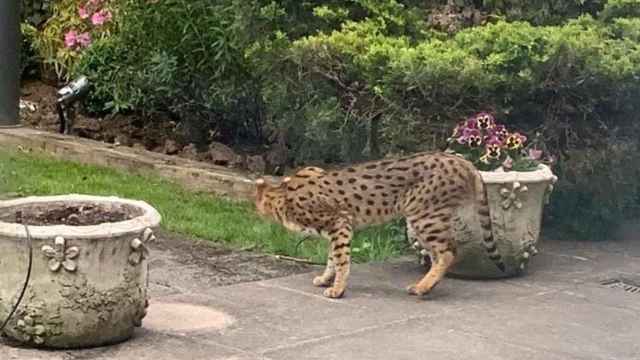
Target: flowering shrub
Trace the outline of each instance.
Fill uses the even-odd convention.
[[[70,49],[80,49],[88,47],[92,41],[91,31],[101,33],[103,29],[101,27],[112,20],[112,14],[110,10],[105,7],[104,0],[88,0],[86,3],[82,4],[78,7],[78,15],[83,21],[79,27],[86,31],[80,33],[78,30],[74,29],[69,30],[65,35],[65,46]]]
[[[74,74],[87,76],[93,86],[85,102],[90,111],[98,113],[110,112],[139,111],[149,114],[169,113],[192,142],[203,149],[212,138],[228,141],[245,141],[258,133],[262,116],[256,113],[260,99],[258,94],[259,80],[252,73],[243,51],[247,46],[248,31],[238,23],[236,4],[245,3],[234,0],[168,0],[158,1],[118,0],[114,19],[117,23],[117,31],[107,38],[95,40],[91,46],[82,52],[82,59],[74,69]],[[152,116],[153,120],[167,117]]]
[[[59,79],[67,78],[70,71],[78,61],[83,50],[90,46],[95,39],[106,37],[110,34],[113,23],[114,0],[63,0],[54,3],[51,16],[43,26],[41,31],[37,31],[33,40],[33,45],[43,61],[46,71],[52,72],[55,77]]]
[[[501,167],[505,170],[516,170],[520,171],[535,170],[542,159],[542,151],[528,146],[526,136],[517,132],[510,132],[504,125],[496,123],[492,114],[481,112],[460,123],[455,127],[452,135],[448,140],[449,146],[448,151],[458,154],[473,162],[478,169],[486,171],[491,171]]]

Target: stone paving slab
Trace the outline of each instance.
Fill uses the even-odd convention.
[[[404,259],[382,264],[359,265],[354,268],[347,297],[338,301],[321,297],[321,290],[311,285],[312,273],[219,287],[208,287],[205,282],[175,273],[185,270],[180,267],[166,268],[166,262],[157,262],[151,269],[152,284],[162,282],[151,287],[152,300],[147,321],[132,340],[119,345],[95,349],[51,352],[16,348],[0,344],[0,359],[236,359],[240,360],[311,359],[521,359],[542,360],[613,359],[640,360],[640,295],[600,285],[601,280],[622,275],[640,279],[640,245],[634,236],[626,241],[597,244],[545,241],[527,276],[505,280],[477,281],[447,278],[426,298],[418,298],[405,295],[404,287],[418,278],[423,270],[413,259]],[[188,327],[190,315],[200,322],[209,313],[223,313],[224,325],[219,321],[193,329]],[[172,308],[166,304],[189,304],[190,314],[166,314]],[[166,319],[179,319],[184,316],[177,329],[171,329]]]
[[[457,359],[471,360],[504,359],[523,360],[530,359],[569,360],[574,358],[531,347],[518,345],[504,341],[502,336],[487,337],[459,329],[453,324],[449,325],[451,314],[420,317],[408,322],[399,322],[382,327],[366,329],[356,332],[346,333],[333,337],[320,339],[268,351],[264,354],[271,359],[300,359],[303,353],[305,359],[358,359],[362,360],[391,359],[403,360],[424,359],[436,359],[440,360]],[[463,317],[462,310],[458,315]]]

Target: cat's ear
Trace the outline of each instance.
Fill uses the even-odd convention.
[[[284,177],[279,185],[280,188],[283,189],[287,187],[288,182],[292,181],[291,180],[291,178],[287,176],[288,177]]]

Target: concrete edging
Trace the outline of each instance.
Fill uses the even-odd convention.
[[[191,190],[206,192],[239,200],[248,200],[252,198],[255,191],[254,181],[246,174],[210,164],[128,147],[116,147],[110,144],[92,140],[58,134],[23,127],[0,129],[0,148],[21,148],[46,153],[56,158],[61,159],[75,161],[86,164],[104,166],[114,168],[135,174],[156,174],[176,182]]]
[[[504,172],[503,170],[492,172],[479,171],[484,182],[490,184],[502,184],[518,182],[527,182],[531,183],[548,182],[555,183],[557,180],[557,176],[553,174],[550,168],[546,165],[540,164],[537,170],[531,171],[514,171]]]

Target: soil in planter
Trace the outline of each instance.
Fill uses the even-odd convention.
[[[111,208],[107,209],[99,205],[81,204],[83,205],[60,205],[50,204],[46,206],[32,206],[25,208],[12,209],[6,213],[0,212],[0,221],[25,224],[33,226],[60,225],[83,226],[117,222],[129,220],[136,216],[133,210],[126,207]]]

